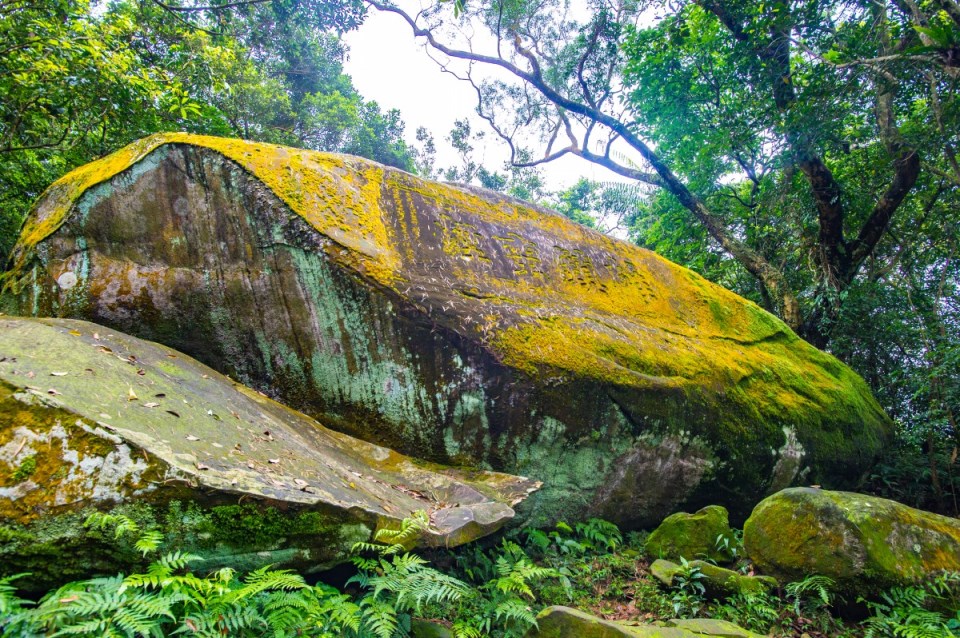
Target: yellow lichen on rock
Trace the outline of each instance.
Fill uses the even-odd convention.
[[[559,513],[572,493],[598,516],[630,512],[622,522],[631,523],[660,515],[644,503],[665,509],[699,488],[712,493],[719,484],[743,504],[802,476],[809,481],[848,487],[877,456],[892,425],[855,372],[801,340],[782,322],[754,304],[649,251],[588,229],[552,212],[488,190],[433,182],[360,158],[179,133],[152,136],[63,178],[39,201],[15,250],[16,264],[7,281],[21,282],[15,312],[113,320],[116,327],[176,346],[302,410],[333,418],[342,430],[433,459],[552,477],[538,497]],[[690,480],[669,495],[642,492],[662,451],[671,458],[677,481]]]
[[[318,230],[363,257],[356,265],[367,275],[386,285],[392,280],[398,262],[390,247],[378,207],[382,168],[370,162],[355,163],[345,156],[240,140],[180,133],[160,133],[139,140],[101,159],[78,168],[59,179],[41,197],[40,204],[28,218],[13,254],[14,274],[24,269],[32,249],[59,228],[67,218],[74,203],[90,188],[108,180],[130,167],[164,144],[187,144],[211,149],[236,162],[266,184],[277,196]]]

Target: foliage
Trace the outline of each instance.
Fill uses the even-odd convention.
[[[351,153],[405,169],[414,168],[411,150],[402,139],[403,123],[398,112],[361,98],[342,68],[346,52],[336,33],[355,28],[365,15],[359,0],[278,0],[230,3],[219,9],[215,3],[156,3],[120,0],[94,6],[89,1],[30,1],[0,4],[0,116],[0,265],[4,264],[24,214],[43,189],[65,172],[153,132],[177,130],[250,139],[319,150]]]
[[[923,585],[904,587],[895,587],[883,593],[879,601],[865,601],[872,615],[864,624],[866,638],[933,638],[960,634],[960,574],[947,572],[938,574]],[[936,606],[937,602],[941,604],[949,600],[956,611],[954,617],[948,619]]]
[[[785,591],[788,599],[792,601],[793,610],[796,615],[800,615],[802,609],[816,609],[830,606],[833,600],[833,590],[835,583],[831,578],[819,575],[811,575],[800,581],[790,583],[786,586]]]
[[[379,529],[375,535],[375,543],[357,543],[353,551],[375,553],[375,558],[354,557],[354,562],[359,572],[346,583],[355,583],[368,592],[359,599],[358,605],[365,613],[363,627],[378,638],[388,638],[409,631],[411,611],[419,613],[428,605],[439,605],[459,601],[468,591],[467,585],[459,580],[429,567],[426,560],[406,551],[430,525],[426,513],[421,511],[404,520],[398,529]]]
[[[699,566],[691,564],[684,558],[680,556],[681,568],[674,576],[673,581],[674,592],[672,600],[674,612],[677,617],[697,616],[699,611],[703,606],[706,589],[703,581],[706,577],[701,571]]]
[[[166,540],[125,516],[95,514],[86,523],[119,541],[132,542],[152,561],[144,572],[70,583],[34,602],[17,597],[18,574],[0,578],[0,636],[159,636],[163,635],[382,638],[406,637],[414,617],[443,619],[458,638],[520,638],[535,624],[537,611],[549,604],[567,604],[609,618],[651,620],[698,616],[727,619],[756,632],[776,637],[827,636],[838,638],[960,635],[960,573],[941,573],[913,587],[891,589],[876,600],[864,601],[871,616],[860,625],[846,623],[832,615],[833,582],[819,575],[786,585],[784,597],[763,593],[741,594],[725,600],[706,601],[700,571],[685,562],[675,590],[666,591],[655,585],[639,552],[644,540],[633,534],[625,544],[615,526],[597,519],[572,526],[560,524],[552,530],[525,530],[484,547],[478,542],[446,554],[446,569],[435,568],[408,550],[429,527],[429,517],[420,511],[395,528],[378,530],[373,542],[357,544],[356,571],[344,593],[326,584],[308,585],[300,575],[267,567],[242,575],[227,567],[202,575],[194,571],[201,560],[174,548],[161,550]]]
[[[12,584],[17,576],[0,580],[0,607],[5,619],[0,625],[4,636],[48,635],[57,636],[153,636],[187,634],[214,636],[310,635],[324,637],[356,635],[365,616],[362,610],[345,597],[326,585],[308,586],[301,577],[286,570],[259,569],[241,578],[231,568],[224,568],[203,577],[187,570],[200,558],[180,551],[172,551],[155,557],[145,573],[94,579],[71,583],[47,594],[35,605],[15,597]],[[133,520],[120,516],[95,516],[86,525],[114,529],[115,537],[134,536],[137,547],[146,555],[156,555],[161,540],[154,532],[141,530]]]

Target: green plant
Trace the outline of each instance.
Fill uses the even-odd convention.
[[[865,638],[944,638],[948,636],[960,636],[960,608],[956,604],[956,597],[960,583],[960,572],[943,572],[920,586],[894,587],[883,593],[878,601],[864,601],[872,615],[864,622]],[[948,618],[936,608],[946,602],[952,600],[956,616]]]
[[[471,592],[473,613],[463,613],[453,626],[457,638],[476,638],[496,631],[506,638],[517,638],[525,634],[529,628],[536,625],[536,613],[530,605],[537,599],[532,586],[548,578],[555,578],[559,576],[556,570],[536,565],[517,544],[504,539],[499,548],[499,554],[495,560],[495,577]]]
[[[800,616],[802,612],[811,613],[831,605],[834,598],[833,588],[835,587],[835,581],[827,576],[817,575],[810,575],[800,581],[793,582],[786,585],[785,590],[787,598],[791,600],[794,614]]]
[[[706,578],[698,565],[692,564],[681,556],[681,569],[674,575],[673,582],[674,591],[672,601],[674,612],[677,617],[696,616],[703,606],[706,589],[702,581]]]
[[[732,535],[724,534],[718,535],[715,540],[715,546],[717,550],[729,556],[733,561],[737,561],[743,553],[743,542],[742,540],[743,534],[742,530],[732,529]]]
[[[9,479],[10,484],[16,484],[27,480],[36,470],[37,466],[36,455],[32,455],[25,458],[19,465],[15,471],[10,474]]]
[[[728,620],[752,631],[767,634],[772,626],[780,618],[779,600],[766,592],[753,592],[751,593],[740,593],[718,604],[715,608],[715,615],[719,618]]]
[[[406,551],[429,528],[429,518],[425,512],[420,511],[402,521],[399,529],[381,529],[374,535],[374,543],[356,543],[353,551],[375,553],[375,558],[354,557],[353,561],[359,572],[347,581],[348,585],[354,583],[367,591],[358,602],[364,616],[364,627],[379,638],[387,638],[410,631],[410,612],[420,612],[427,605],[449,603],[460,600],[470,589],[466,583],[429,567],[428,562],[422,558]]]
[[[293,631],[312,636],[357,635],[363,615],[361,610],[330,588],[308,586],[300,576],[284,570],[259,569],[240,579],[232,569],[225,568],[202,577],[186,569],[201,559],[178,550],[158,556],[144,573],[74,582],[49,593],[32,609],[14,597],[11,577],[0,581],[0,604],[6,609],[7,619],[1,627],[5,636],[29,636],[41,634],[55,636],[85,636],[150,637],[187,633],[199,636],[233,636],[292,635]],[[128,534],[135,536],[135,544],[146,556],[155,552],[163,539],[154,530],[143,530],[131,519],[121,516],[97,515],[87,521],[87,526],[103,528],[113,527],[115,539]]]

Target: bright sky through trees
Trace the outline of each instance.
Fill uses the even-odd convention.
[[[484,144],[476,144],[477,161],[495,170],[509,158],[509,150],[475,113],[476,95],[470,85],[441,70],[439,65],[424,52],[423,38],[415,40],[408,26],[399,17],[372,10],[360,28],[346,34],[344,38],[350,49],[345,72],[352,77],[354,85],[366,99],[377,101],[383,109],[399,108],[406,125],[405,136],[408,142],[414,142],[416,129],[422,125],[433,134],[437,145],[437,166],[444,167],[457,164],[459,160],[457,154],[445,139],[457,119],[469,118],[474,131],[484,133]],[[550,188],[559,189],[568,187],[582,177],[598,181],[626,181],[616,174],[573,156],[542,165],[542,172]],[[416,1],[399,3],[412,12],[418,5]],[[486,69],[478,68],[474,71],[479,74],[487,73]]]

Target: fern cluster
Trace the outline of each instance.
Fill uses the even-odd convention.
[[[960,572],[945,572],[935,576],[923,585],[890,588],[878,601],[864,601],[873,614],[864,624],[866,638],[941,638],[951,636],[960,636],[960,608],[957,598],[960,593]],[[955,616],[949,619],[940,609],[944,607],[953,607]]]
[[[673,590],[666,592],[651,583],[634,537],[625,547],[618,529],[597,519],[571,526],[560,523],[552,530],[523,530],[493,546],[480,543],[456,550],[449,573],[441,572],[411,550],[430,526],[429,517],[420,511],[394,528],[378,530],[372,542],[356,544],[354,562],[357,570],[343,592],[326,585],[309,585],[298,573],[266,567],[243,576],[228,568],[203,573],[201,558],[173,548],[166,551],[163,537],[154,529],[145,529],[126,516],[92,516],[86,524],[114,537],[122,547],[135,546],[151,563],[140,573],[69,583],[34,603],[17,597],[17,575],[0,579],[0,637],[73,636],[144,638],[184,635],[206,637],[408,638],[415,617],[444,619],[457,638],[519,638],[536,625],[536,612],[546,604],[568,604],[597,611],[627,604],[653,618],[708,616],[728,619],[754,631],[771,636],[822,636],[882,638],[960,637],[960,573],[942,573],[920,585],[891,589],[876,601],[864,601],[872,615],[860,625],[847,625],[832,615],[837,597],[832,579],[814,575],[786,586],[779,597],[772,593],[741,594],[722,601],[707,601],[700,570],[684,561]]]

